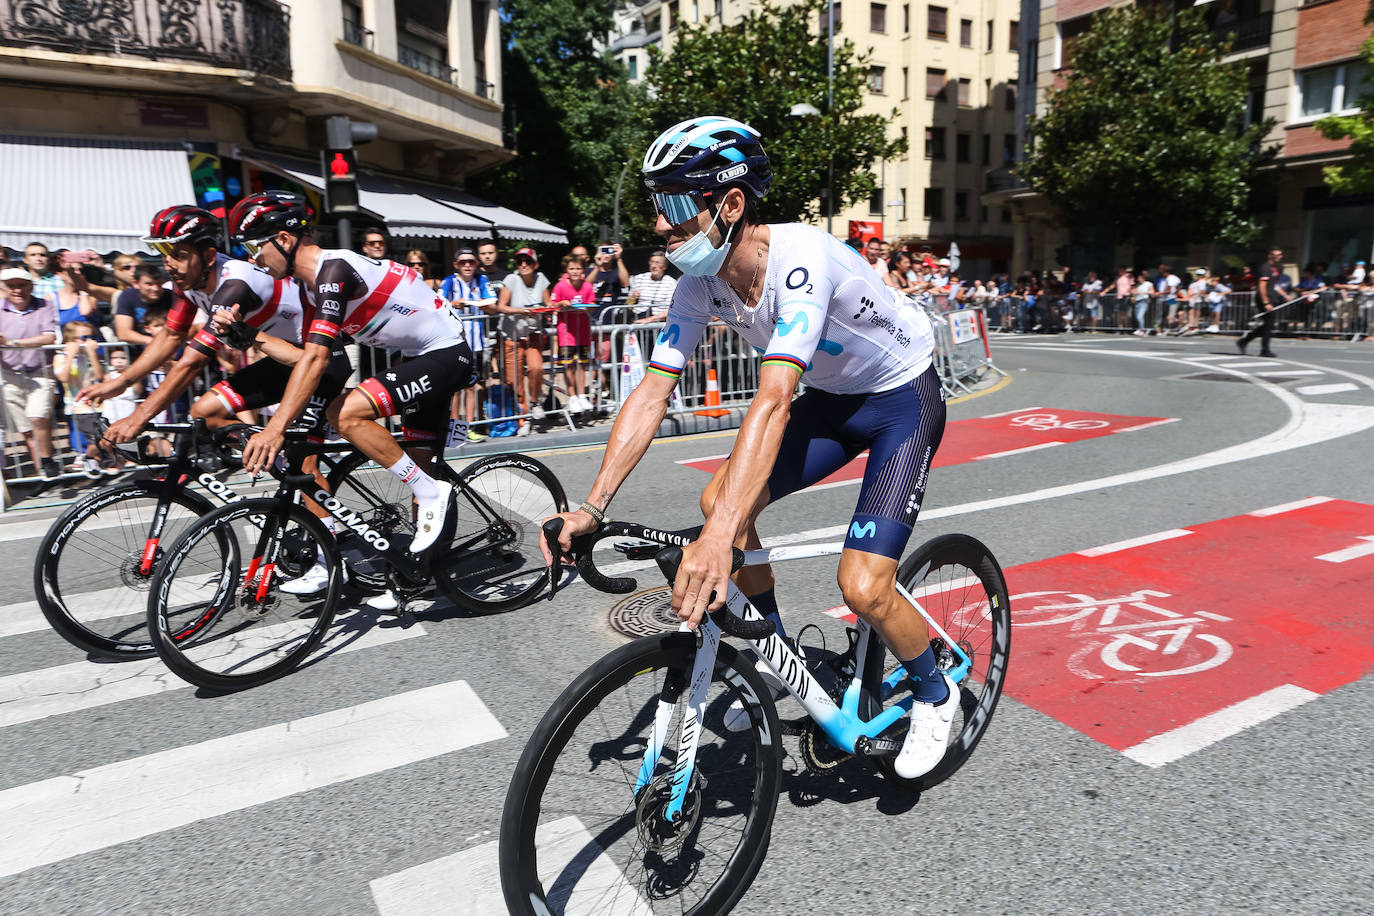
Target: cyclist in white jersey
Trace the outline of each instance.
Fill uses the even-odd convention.
[[[472,354],[464,338],[462,325],[417,272],[398,262],[374,260],[345,250],[325,250],[315,243],[309,227],[312,214],[303,196],[274,190],[248,196],[235,205],[229,220],[231,232],[272,276],[300,280],[316,309],[304,332],[304,354],[294,367],[278,410],[266,427],[249,441],[243,452],[244,468],[259,474],[274,458],[282,444],[284,431],[304,410],[329,365],[330,353],[343,333],[360,343],[400,351],[407,360],[334,399],[326,409],[330,421],[342,436],[409,486],[417,503],[416,530],[410,550],[417,554],[431,546],[443,527],[453,492],[451,484],[436,481],[425,472],[436,448],[444,448],[451,395],[472,382]],[[373,421],[402,413],[404,436],[431,444],[407,455],[385,428]]]
[[[193,330],[203,326],[209,317],[210,300],[215,290],[220,270],[228,260],[219,250],[224,235],[220,221],[205,209],[187,205],[178,205],[162,209],[152,217],[148,236],[142,241],[161,255],[171,279],[162,285],[173,293],[173,301],[164,326],[125,371],[117,377],[84,388],[76,394],[79,402],[96,403],[116,397],[158,368],[186,343]],[[101,446],[110,446],[109,440],[102,440]]]
[[[945,414],[942,387],[931,361],[934,333],[922,311],[911,307],[848,246],[812,226],[761,224],[757,207],[771,180],[771,168],[754,129],[727,118],[709,117],[685,121],[659,135],[644,158],[643,171],[658,214],[655,231],[666,239],[669,260],[686,274],[677,287],[644,380],[619,412],[590,498],[576,512],[566,513],[560,550],[570,550],[572,538],[596,530],[615,494],[655,436],[681,373],[710,319],[717,318],[732,326],[762,353],[758,389],[738,433],[733,453],[714,476],[700,499],[706,521],[699,540],[685,548],[671,599],[679,617],[694,626],[726,597],[732,546],[760,547],[754,520],[767,503],[815,483],[867,449],[869,460],[837,575],[847,605],[877,629],[916,683],[910,729],[894,767],[906,779],[927,773],[944,755],[959,695],[954,683],[938,671],[924,619],[895,590],[897,566],[922,501],[930,465],[943,433]],[[769,567],[741,569],[737,584],[755,607],[779,624]],[[794,400],[798,382],[804,375],[808,391]]]

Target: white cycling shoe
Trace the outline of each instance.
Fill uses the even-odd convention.
[[[328,566],[319,561],[300,577],[280,583],[279,589],[282,593],[301,596],[315,595],[325,590],[328,584],[329,576]],[[345,566],[342,570],[345,583],[347,580],[347,570]]]
[[[726,710],[722,718],[724,728],[728,731],[734,733],[745,731],[751,727],[751,719],[741,700],[737,696]],[[761,659],[756,659],[755,668],[762,677],[766,686],[773,691],[773,698],[776,702],[786,696],[787,688],[783,683]]]
[[[916,701],[911,711],[909,729],[901,750],[894,761],[894,769],[897,775],[905,779],[913,779],[928,773],[941,761],[946,751],[954,717],[960,703],[960,689],[947,675],[943,675],[950,694],[943,703],[935,704]]]
[[[394,591],[389,589],[381,593],[369,597],[362,602],[369,608],[379,611],[393,611],[399,608],[399,601]]]
[[[445,481],[436,483],[439,493],[434,501],[422,502],[417,505],[416,532],[409,548],[410,552],[418,556],[435,543],[444,525],[449,509],[450,499],[453,492],[453,486]]]

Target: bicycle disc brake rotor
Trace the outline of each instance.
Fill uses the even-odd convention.
[[[701,813],[701,791],[704,786],[704,778],[694,772],[692,785],[688,790],[679,819],[675,822],[669,820],[665,814],[672,795],[671,773],[664,773],[657,777],[641,793],[636,805],[636,824],[639,837],[646,849],[662,856],[673,856],[680,852],[685,839],[695,829]]]
[[[266,617],[274,609],[278,602],[276,591],[271,591],[260,599],[256,597],[256,586],[249,590],[240,592],[236,608],[239,615],[244,621],[251,622],[259,621]]]
[[[159,546],[155,552],[153,562],[150,566],[147,575],[142,572],[143,561],[140,554],[128,553],[121,561],[119,566],[121,582],[127,587],[137,591],[148,591],[150,587],[153,573],[157,570],[163,558],[163,549]]]

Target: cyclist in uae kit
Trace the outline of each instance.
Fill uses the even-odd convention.
[[[213,319],[195,334],[183,355],[164,380],[129,416],[110,425],[104,437],[114,443],[134,440],[144,427],[189,386],[204,365],[215,358],[226,340],[237,349],[260,348],[266,358],[251,363],[226,380],[218,382],[192,406],[191,415],[214,428],[237,422],[236,413],[279,403],[293,368],[301,355],[303,317],[312,309],[303,290],[293,279],[274,279],[264,270],[241,260],[230,260],[223,266],[211,305]],[[327,426],[325,407],[344,390],[352,367],[341,346],[331,353],[329,363],[304,412],[313,440],[323,441]],[[328,584],[328,566],[320,559],[307,573],[280,586],[290,594],[315,594]],[[312,456],[303,464],[322,489],[328,490],[327,480],[318,472],[318,457]],[[307,497],[306,506],[333,532],[333,517]]]
[[[433,544],[446,520],[453,489],[449,483],[436,481],[424,471],[436,450],[445,448],[451,396],[472,382],[472,357],[460,322],[419,273],[399,262],[371,259],[346,250],[325,250],[315,243],[310,230],[311,211],[300,194],[274,191],[251,195],[238,203],[230,215],[230,231],[274,278],[293,277],[302,283],[316,308],[304,330],[304,353],[292,371],[278,411],[262,432],[251,438],[243,452],[244,467],[254,474],[263,471],[280,449],[285,429],[302,413],[324,375],[336,343],[344,333],[361,344],[400,351],[406,360],[331,401],[326,412],[337,432],[408,485],[417,503],[416,530],[410,550],[418,554]],[[405,438],[432,444],[415,450],[420,462],[406,453],[386,429],[373,421],[401,413]]]
[[[944,430],[945,408],[940,381],[932,365],[933,331],[923,311],[909,306],[855,251],[820,229],[798,224],[762,225],[756,207],[771,182],[771,167],[755,130],[732,119],[709,117],[685,121],[659,135],[644,158],[643,170],[658,216],[654,230],[665,239],[669,260],[683,271],[643,382],[632,392],[618,415],[590,498],[579,510],[566,514],[561,549],[567,552],[574,536],[595,531],[614,495],[655,437],[675,385],[709,321],[719,318],[762,352],[758,389],[739,431],[733,452],[700,497],[706,521],[698,541],[686,547],[671,599],[679,617],[697,626],[706,611],[725,602],[733,546],[760,547],[754,521],[766,504],[815,483],[868,449],[867,467],[837,574],[846,604],[876,628],[917,684],[908,735],[894,764],[899,775],[911,779],[931,770],[944,754],[959,696],[952,682],[938,671],[924,619],[895,590],[898,563],[921,505],[930,465]],[[737,584],[755,607],[780,626],[770,567],[751,567],[738,572]],[[794,400],[797,384],[805,376],[807,391]]]
[[[221,222],[206,210],[193,206],[179,205],[162,209],[152,219],[148,236],[142,241],[161,255],[171,279],[163,285],[173,292],[173,301],[165,325],[130,366],[117,377],[82,389],[76,397],[82,402],[95,403],[116,397],[158,368],[186,343],[193,329],[204,325],[209,318],[210,301],[216,287],[221,269],[228,260],[219,250],[223,238]],[[101,445],[111,445],[106,439]]]

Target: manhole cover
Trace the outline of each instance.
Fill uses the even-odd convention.
[[[1252,380],[1244,375],[1235,375],[1224,373],[1212,373],[1204,372],[1202,373],[1194,373],[1177,376],[1176,378],[1180,380],[1212,381],[1221,382],[1248,382]]]
[[[609,614],[609,623],[614,630],[630,638],[634,638],[676,631],[680,623],[671,607],[671,586],[664,585],[637,592],[614,605]]]

